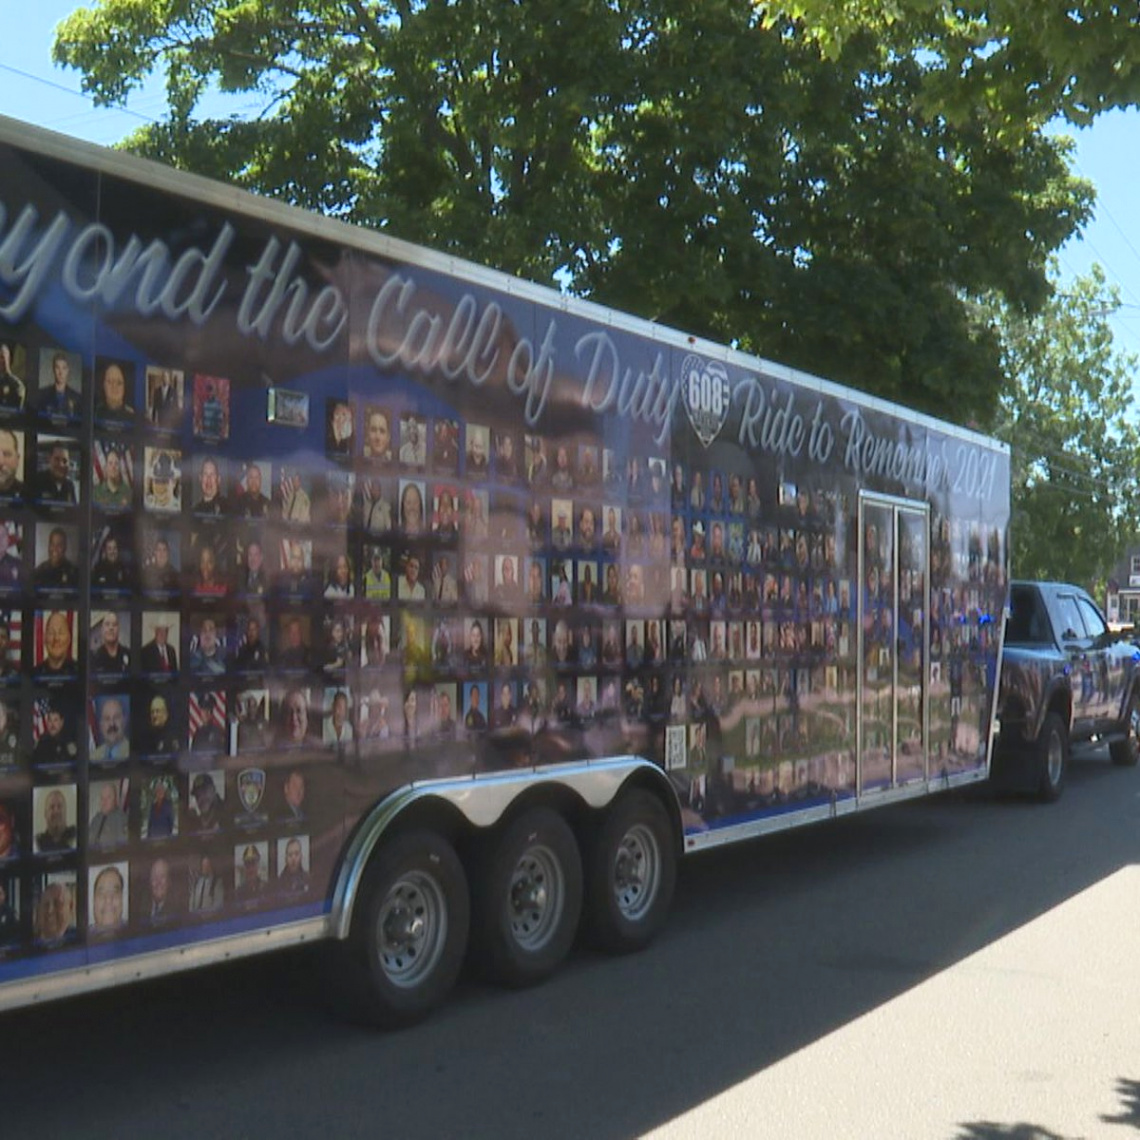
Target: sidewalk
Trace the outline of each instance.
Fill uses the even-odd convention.
[[[941,974],[708,1101],[650,1134],[668,1140],[734,1136],[852,1140],[1061,1140],[1140,1136],[1140,867],[1131,865]]]

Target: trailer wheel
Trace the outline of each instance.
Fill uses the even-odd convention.
[[[1036,761],[1039,774],[1038,797],[1045,802],[1053,802],[1059,798],[1063,789],[1068,764],[1069,744],[1067,729],[1061,715],[1051,711],[1046,717],[1035,744]]]
[[[1126,735],[1120,740],[1111,742],[1109,748],[1111,761],[1114,765],[1126,767],[1135,766],[1140,758],[1140,698],[1134,692],[1129,699],[1128,710],[1124,726]]]
[[[506,828],[488,850],[475,880],[475,953],[484,972],[494,980],[513,986],[532,985],[548,977],[566,957],[574,942],[581,913],[583,886],[581,859],[575,837],[565,820],[552,809],[538,808],[525,812]]]
[[[668,916],[676,880],[677,863],[671,821],[659,798],[643,789],[634,789],[621,796],[605,815],[593,838],[589,851],[588,886],[588,915],[592,939],[602,948],[614,953],[634,952],[646,946],[658,932]]]
[[[367,870],[356,906],[348,950],[357,970],[355,1015],[379,1026],[396,1027],[417,1022],[442,1003],[458,977],[465,955],[469,928],[470,906],[466,876],[455,851],[445,839],[427,830],[399,835],[380,849]]]

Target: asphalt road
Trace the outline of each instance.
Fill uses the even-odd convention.
[[[465,979],[446,1008],[422,1027],[386,1036],[342,1024],[325,1009],[314,949],[291,952],[0,1016],[0,1137],[95,1137],[629,1137],[662,1128],[680,1135],[946,1136],[948,1140],[1057,1137],[1046,1120],[995,1102],[965,1119],[908,1116],[906,1127],[865,1129],[859,1117],[892,1090],[929,1082],[950,1086],[977,1045],[966,1030],[1008,1001],[1011,1033],[1021,1004],[1037,1000],[1002,983],[1002,968],[948,994],[934,988],[1001,946],[1014,956],[1031,953],[1014,941],[1140,860],[1140,770],[1117,770],[1098,752],[1075,762],[1063,801],[1050,807],[966,791],[893,807],[695,857],[683,863],[674,912],[663,937],[642,955],[616,960],[580,950],[554,980],[535,990],[508,993]],[[1102,1135],[1121,1136],[1140,1132],[1140,1054],[1127,1063],[1094,1043],[1082,1053],[1083,1079],[1100,1090]],[[1073,912],[1081,928],[1104,924],[1098,944],[1126,982],[1118,1001],[1140,1010],[1134,931],[1115,931],[1108,897],[1095,918]],[[894,1029],[848,1036],[914,996],[933,1004]],[[965,1039],[931,1059],[930,1039],[939,1019]],[[831,1131],[796,1129],[795,1104],[811,1104]],[[782,1117],[774,1117],[776,1095],[748,1083],[778,1075]]]

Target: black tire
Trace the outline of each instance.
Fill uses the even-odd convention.
[[[554,972],[572,949],[581,915],[583,888],[582,862],[575,836],[563,818],[553,810],[535,807],[516,818],[486,848],[474,881],[473,951],[481,971],[494,981],[516,987],[537,984]]]
[[[382,846],[369,862],[355,907],[349,939],[334,960],[342,969],[342,976],[334,979],[351,1018],[387,1029],[417,1023],[443,1002],[458,977],[465,958],[470,922],[470,902],[465,872],[451,844],[431,831],[417,831],[398,836]]]
[[[1034,746],[1034,752],[1038,777],[1037,797],[1044,802],[1055,802],[1062,792],[1069,762],[1069,741],[1067,728],[1061,716],[1053,711],[1046,716]]]
[[[644,789],[632,789],[621,796],[606,813],[592,837],[588,852],[587,911],[591,939],[598,947],[613,953],[628,953],[642,949],[656,936],[668,917],[676,881],[677,864],[676,845],[670,816],[659,798]]]
[[[1129,699],[1124,727],[1126,732],[1122,739],[1111,742],[1109,746],[1110,757],[1113,764],[1122,767],[1135,767],[1140,757],[1140,698],[1134,692]]]

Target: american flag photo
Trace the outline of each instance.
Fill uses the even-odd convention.
[[[191,739],[210,721],[220,730],[225,730],[227,715],[227,704],[225,691],[193,691],[189,697],[189,728]]]

